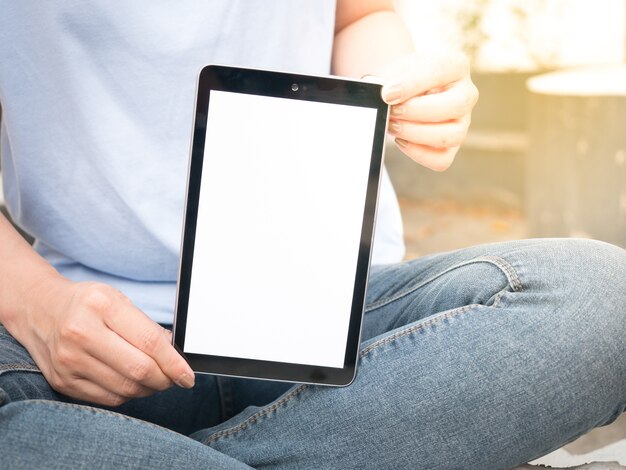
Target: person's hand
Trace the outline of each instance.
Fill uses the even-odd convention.
[[[459,52],[443,52],[425,57],[410,55],[388,65],[376,74],[382,81],[384,85],[382,92],[383,99],[391,106],[388,131],[395,139],[396,145],[413,160],[435,171],[443,171],[451,165],[470,125],[471,111],[478,99],[478,92],[471,80],[469,63],[465,56]]]
[[[150,319],[133,305],[123,294],[110,286],[94,283],[78,283],[63,281],[39,290],[41,299],[40,306],[29,313],[19,328],[19,340],[27,348],[47,380],[56,391],[76,399],[111,406],[117,406],[134,397],[143,397],[168,388],[174,383],[190,389],[194,383],[194,375],[190,367],[171,345],[171,333]]]

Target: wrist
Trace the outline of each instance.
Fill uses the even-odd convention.
[[[3,317],[2,321],[10,332],[16,335],[18,330],[24,331],[24,328],[31,328],[37,324],[44,314],[52,309],[61,302],[63,292],[67,292],[69,286],[73,283],[59,274],[52,266],[48,266],[41,272],[31,277],[19,288],[17,297],[16,295],[14,308],[9,309]]]

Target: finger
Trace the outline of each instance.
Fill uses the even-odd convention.
[[[399,104],[392,106],[390,110],[390,118],[414,121],[427,122],[442,122],[460,119],[470,114],[472,109],[476,103],[478,98],[478,92],[474,84],[469,80],[465,80],[442,92],[423,95],[409,99]]]
[[[113,396],[119,396],[125,398],[132,398],[145,397],[151,395],[158,390],[146,386],[135,380],[122,375],[99,360],[95,358],[89,358],[84,367],[75,377],[77,379],[82,379],[82,383],[92,383],[109,392]]]
[[[72,337],[79,342],[66,342],[54,348],[53,369],[47,371],[53,381],[52,387],[64,393],[65,388],[77,378],[84,379],[84,383],[91,382],[116,395],[128,397],[148,396],[156,391],[169,387],[172,383],[162,372],[152,359],[122,339],[95,318],[91,317],[81,324],[75,324],[72,329]],[[123,374],[115,370],[115,366],[130,373]],[[155,376],[158,380],[150,380]],[[142,381],[151,385],[144,385]]]
[[[448,54],[446,60],[427,58],[416,60],[412,55],[394,65],[392,69],[386,71],[385,77],[400,77],[391,81],[382,88],[382,98],[390,105],[398,104],[410,98],[422,95],[433,89],[444,89],[468,76],[469,76],[469,62],[463,54],[457,52]]]
[[[67,394],[79,400],[111,407],[117,407],[123,404],[129,400],[129,398],[116,394],[86,379],[82,379],[78,378],[75,385],[76,391],[73,395]]]
[[[107,328],[105,332],[99,336],[99,340],[91,342],[86,346],[86,352],[98,361],[106,365],[116,376],[108,376],[106,381],[111,381],[111,387],[115,386],[114,390],[121,390],[122,395],[127,396],[122,392],[129,389],[134,396],[134,384],[145,387],[149,390],[156,391],[164,390],[172,386],[172,381],[160,368],[154,359],[122,338],[116,333]],[[94,380],[104,385],[97,375],[92,376]]]
[[[173,347],[165,330],[128,302],[110,312],[104,319],[107,326],[125,340],[146,354],[154,360],[163,373],[178,385],[187,388],[192,388],[195,380],[193,372],[190,367],[178,352]]]
[[[466,136],[470,120],[468,116],[460,120],[452,121],[441,123],[425,123],[397,120],[391,120],[388,129],[390,134],[398,138],[402,139],[429,147],[441,148],[442,149],[460,146]]]
[[[426,146],[409,142],[403,139],[395,139],[396,145],[409,157],[416,162],[432,170],[440,172],[445,170],[450,167],[458,151],[458,147],[442,149]]]
[[[128,398],[115,393],[108,389],[87,379],[78,377],[74,377],[68,380],[62,380],[55,372],[47,379],[54,389],[62,394],[77,400],[92,403],[114,407],[118,406],[128,401]]]

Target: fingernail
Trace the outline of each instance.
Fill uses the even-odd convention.
[[[392,106],[390,110],[390,114],[393,116],[400,116],[406,113],[406,107],[404,106]]]
[[[407,147],[408,143],[408,141],[404,139],[398,138],[396,138],[395,141],[396,144],[402,148],[403,148]]]
[[[195,380],[194,376],[187,374],[189,373],[183,373],[185,374],[181,375],[176,383],[181,387],[186,388],[193,388],[194,384],[195,384]]]
[[[401,100],[402,96],[402,88],[396,85],[389,88],[383,91],[383,98],[387,103],[392,104]]]
[[[389,133],[390,133],[393,135],[401,133],[402,127],[399,123],[395,122],[390,122],[388,128]]]

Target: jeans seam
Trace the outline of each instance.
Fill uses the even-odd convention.
[[[494,265],[502,270],[514,292],[519,292],[523,291],[523,286],[515,270],[509,262],[502,258],[497,256],[482,256],[452,266],[434,275],[422,282],[401,291],[389,297],[380,299],[370,304],[366,305],[365,311],[369,312],[382,307],[402,298],[421,288],[448,273],[459,268],[473,264],[482,263],[486,262]]]
[[[165,431],[180,436],[181,434],[153,423],[115,412],[93,406],[49,400],[41,399],[33,399],[29,400],[24,400],[12,403],[14,404],[43,404],[58,408],[66,408],[82,410],[88,412],[109,416],[137,423],[137,424],[150,426],[152,428]]]
[[[209,436],[202,442],[207,445],[220,439],[231,436],[247,428],[265,417],[284,405],[293,398],[301,394],[310,386],[306,384],[302,384],[276,402],[252,415],[235,427],[223,430]],[[360,358],[365,357],[375,349],[425,328],[438,324],[445,320],[463,313],[474,308],[483,306],[479,304],[474,304],[465,306],[443,313],[393,334],[370,345],[359,353]]]
[[[6,372],[13,372],[17,371],[41,373],[41,370],[36,366],[29,364],[11,363],[9,364],[3,364],[0,368],[0,375]]]
[[[472,304],[456,308],[431,317],[430,318],[412,325],[393,334],[377,341],[369,345],[360,351],[359,356],[361,358],[368,356],[371,352],[380,347],[388,344],[404,337],[412,335],[414,333],[436,325],[446,320],[460,315],[468,311],[478,307],[484,307],[484,305],[478,304]]]
[[[295,388],[285,396],[269,406],[254,414],[235,427],[221,431],[209,436],[203,440],[203,444],[207,445],[220,439],[228,437],[245,429],[275,411],[293,398],[301,394],[309,386],[305,384],[301,384]]]
[[[222,408],[221,412],[222,418],[224,421],[232,417],[233,409],[234,409],[233,402],[233,396],[231,384],[229,378],[225,377],[217,377],[217,386]]]
[[[515,269],[508,261],[503,258],[496,256],[491,255],[482,257],[482,259],[487,260],[497,266],[504,271],[507,278],[514,292],[521,292],[524,290],[523,285]]]

